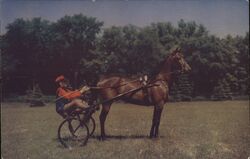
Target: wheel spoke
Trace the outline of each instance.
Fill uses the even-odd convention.
[[[75,130],[74,131],[74,135],[75,133],[81,126],[79,123],[78,128],[77,126]]]

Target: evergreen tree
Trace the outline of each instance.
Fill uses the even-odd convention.
[[[214,87],[212,96],[211,97],[212,100],[219,100],[232,99],[232,95],[230,86],[228,82],[224,79],[223,79],[219,81],[217,85],[217,86]]]
[[[170,101],[177,102],[177,101],[181,101],[180,90],[179,91],[177,82],[174,82],[170,88],[169,97],[170,95]]]
[[[45,105],[43,100],[42,97],[43,99],[43,94],[38,84],[35,84],[32,88],[27,90],[26,93],[26,101],[29,102],[31,107],[43,106]]]
[[[192,100],[193,92],[193,85],[189,78],[190,77],[186,74],[180,74],[177,79],[174,83],[170,91],[172,97],[174,101],[188,101]]]

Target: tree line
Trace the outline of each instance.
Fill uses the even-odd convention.
[[[188,74],[180,76],[173,85],[171,89],[172,95],[177,98],[190,98],[198,96],[221,99],[241,95],[247,95],[249,92],[249,33],[247,32],[245,36],[234,36],[229,35],[223,38],[210,34],[206,27],[193,21],[187,22],[180,20],[176,26],[169,22],[163,22],[153,23],[149,26],[139,27],[132,25],[121,26],[103,27],[103,22],[93,17],[88,17],[81,14],[70,16],[65,16],[55,22],[51,22],[40,18],[34,18],[30,20],[17,19],[6,27],[6,33],[0,36],[1,60],[1,81],[4,95],[6,96],[14,93],[23,94],[28,89],[38,85],[44,94],[54,94],[56,87],[54,80],[56,76],[63,74],[69,78],[74,88],[82,84],[94,85],[100,75],[107,74],[121,74],[125,76],[135,76],[145,74],[151,75],[155,72],[157,67],[166,55],[170,53],[172,48],[176,46],[181,48],[186,60],[192,68],[192,72]]]

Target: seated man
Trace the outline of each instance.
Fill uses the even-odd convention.
[[[84,101],[78,98],[87,91],[89,90],[89,87],[85,86],[79,90],[72,91],[69,87],[67,80],[64,76],[60,75],[62,76],[57,77],[55,81],[58,85],[59,86],[56,92],[57,96],[56,105],[56,109],[57,113],[61,115],[64,119],[67,115],[65,113],[72,108],[76,109],[77,108],[86,109],[88,106],[88,104]]]

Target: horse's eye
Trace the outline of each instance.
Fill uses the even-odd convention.
[[[180,56],[176,56],[176,59],[179,60],[182,58]]]

